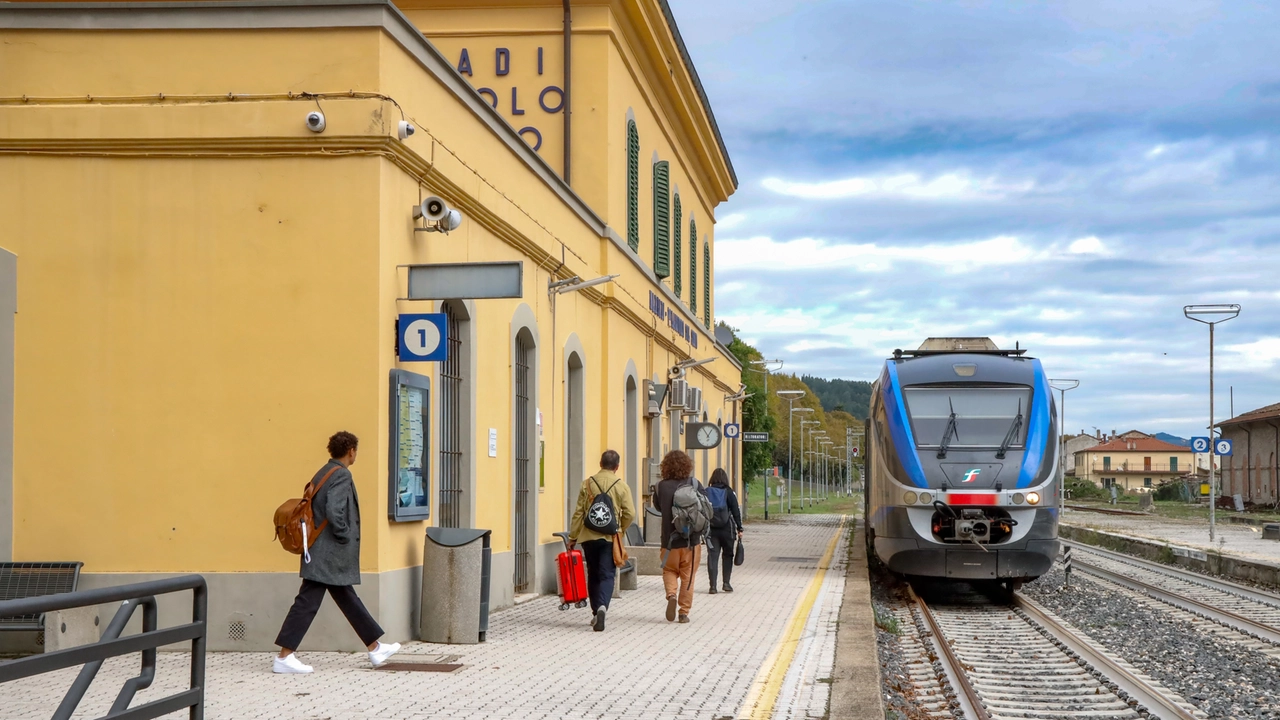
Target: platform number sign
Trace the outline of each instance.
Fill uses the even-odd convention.
[[[726,439],[737,439],[741,433],[740,425],[736,423],[730,423],[723,426],[723,434]]]
[[[1219,456],[1232,456],[1232,444],[1231,440],[1219,438],[1215,441],[1214,448],[1214,453]]]
[[[1191,450],[1195,453],[1207,453],[1210,449],[1210,439],[1207,437],[1193,437],[1190,441]]]
[[[430,313],[428,314],[402,314],[398,316],[398,337],[397,348],[399,360],[409,362],[443,362],[447,355],[447,317],[445,313]]]

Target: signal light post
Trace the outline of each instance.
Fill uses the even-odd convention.
[[[1184,314],[1186,318],[1209,325],[1209,401],[1210,475],[1210,517],[1209,538],[1211,543],[1215,538],[1216,504],[1216,470],[1214,464],[1214,453],[1217,435],[1214,426],[1214,369],[1213,354],[1215,325],[1236,318],[1242,309],[1239,304],[1184,305]]]

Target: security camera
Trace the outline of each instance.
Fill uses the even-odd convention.
[[[420,203],[420,216],[429,222],[435,222],[441,220],[445,215],[448,209],[446,204],[441,198],[434,196],[429,196]]]
[[[448,208],[437,223],[438,231],[447,233],[458,228],[460,226],[462,219],[461,213],[457,209]]]
[[[324,114],[318,111],[313,111],[307,114],[305,121],[306,127],[311,131],[317,133],[323,132],[326,126],[326,122]]]
[[[398,138],[402,141],[413,135],[416,131],[415,125],[403,120],[398,122],[397,128]]]

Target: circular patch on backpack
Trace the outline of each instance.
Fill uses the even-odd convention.
[[[588,524],[595,528],[602,528],[606,527],[612,522],[613,516],[611,511],[607,504],[602,502],[596,502],[588,509]]]

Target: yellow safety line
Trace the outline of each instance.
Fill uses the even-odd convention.
[[[739,720],[769,720],[772,716],[781,688],[813,606],[817,598],[841,535],[847,516],[842,515],[837,529],[829,543],[817,567],[817,571],[811,579],[790,618],[780,641],[773,649],[758,673],[738,715]]]

